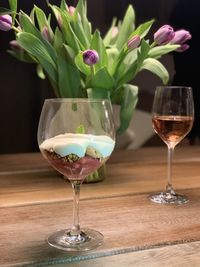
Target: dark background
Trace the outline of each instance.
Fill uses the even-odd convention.
[[[17,61],[6,52],[9,43],[14,37],[12,32],[0,32],[0,153],[27,152],[34,151],[38,151],[37,138],[37,127],[40,113],[44,99],[53,96],[51,88],[47,81],[40,80],[37,76],[35,70],[35,65],[28,64]],[[176,53],[175,60],[176,74],[174,78],[174,84],[189,85],[193,87],[195,98],[197,119],[195,123],[195,128],[190,136],[194,139],[200,133],[198,124],[200,111],[198,106],[199,92],[200,88],[197,88],[197,80],[199,69],[199,53],[197,49],[199,43],[196,39],[198,35],[199,27],[199,14],[200,8],[197,0],[167,0],[155,0],[151,1],[141,0],[88,0],[88,16],[93,25],[93,29],[98,28],[103,34],[109,26],[113,17],[122,18],[129,3],[133,4],[136,12],[136,25],[146,21],[155,17],[156,21],[154,30],[163,24],[170,23],[176,28],[184,28],[189,29],[192,33],[193,37],[190,50],[181,54]],[[151,74],[144,72],[138,76],[134,83],[139,85],[140,89],[140,94],[138,106],[139,108],[150,111],[152,103],[152,99],[155,86],[161,84],[160,80]],[[47,11],[46,0],[30,0],[26,1],[22,0],[18,0],[19,9],[29,13],[34,4],[40,6],[43,10]],[[172,55],[164,58],[164,62],[172,77],[175,73],[173,59]],[[8,6],[8,0],[0,0],[0,6]],[[68,5],[76,5],[77,1],[67,1]],[[58,4],[60,1],[53,0],[49,2]]]

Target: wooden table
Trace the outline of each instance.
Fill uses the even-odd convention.
[[[39,153],[32,154],[0,155],[0,266],[45,266],[52,265],[61,266],[90,267],[163,266],[200,266],[200,147],[177,147],[174,162],[173,172],[174,176],[173,183],[175,188],[189,197],[190,203],[183,205],[164,205],[152,203],[148,198],[149,194],[164,189],[166,182],[166,147],[160,147],[128,151],[115,151],[112,156],[107,166],[107,178],[103,182],[83,185],[81,193],[81,205],[80,209],[81,225],[98,230],[104,234],[104,244],[94,251],[81,255],[71,254],[54,249],[47,245],[46,240],[47,236],[53,232],[71,225],[72,215],[72,192],[70,184],[66,182],[54,171],[53,171]]]

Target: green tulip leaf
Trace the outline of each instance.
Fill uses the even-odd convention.
[[[104,99],[110,99],[110,91],[106,89],[100,88],[88,88],[87,91],[88,98]]]
[[[89,65],[88,67],[88,65],[84,63],[83,58],[83,53],[81,52],[79,52],[75,58],[75,63],[77,67],[81,72],[87,76],[89,76],[91,73],[91,69]]]
[[[125,43],[127,42],[128,38],[134,29],[135,25],[134,26],[135,20],[135,12],[132,6],[130,4],[129,7],[128,7],[122,23],[119,31],[118,36],[116,43],[117,48],[120,50],[123,48]]]
[[[72,19],[70,23],[72,29],[75,34],[76,32],[76,36],[79,41],[82,45],[83,49],[84,48],[83,50],[85,50],[89,48],[90,42],[87,38],[87,36],[84,31],[83,24],[82,26],[82,21],[80,20],[79,15],[77,12],[76,10],[72,17]]]
[[[102,110],[99,105],[95,105],[95,103],[91,103],[90,115],[89,113],[89,115],[93,117],[92,124],[93,124],[95,128],[102,128],[102,124],[106,123],[105,122],[105,118],[103,113],[102,115]],[[110,91],[106,89],[100,88],[88,88],[87,90],[87,94],[88,98],[99,99],[109,99],[110,101]]]
[[[180,45],[168,44],[167,45],[163,45],[152,48],[149,52],[149,57],[155,58],[157,59],[164,55],[169,53],[175,50],[180,47]]]
[[[87,4],[86,0],[79,0],[79,1],[76,7],[77,13],[80,15],[83,29],[84,31],[84,33],[87,38],[90,44],[92,38],[92,34],[91,23],[88,21],[87,16]]]
[[[55,63],[49,54],[44,45],[38,38],[33,35],[29,33],[21,33],[17,34],[17,40],[19,44],[23,49],[37,60],[41,65],[45,71],[54,83],[58,82],[57,81],[57,69]]]
[[[96,30],[93,35],[92,41],[91,43],[91,47],[89,48],[96,50],[98,52],[99,56],[99,60],[97,64],[95,64],[95,69],[96,71],[101,68],[108,65],[108,58],[106,50],[102,39],[98,30]]]
[[[50,64],[49,63],[46,59],[42,58],[41,57],[38,61],[42,67],[45,73],[46,75],[47,73],[48,78],[50,81],[53,87],[54,89],[56,84],[57,86],[58,81],[58,78],[57,69],[56,69]],[[59,92],[55,91],[55,94],[58,95],[58,93]]]
[[[142,65],[144,60],[148,57],[148,54],[150,49],[150,45],[143,39],[141,43],[141,45],[140,49],[138,49],[137,69],[139,71]]]
[[[111,25],[105,36],[103,40],[105,47],[109,46],[112,40],[113,29],[116,25],[117,19],[115,18],[113,18]]]
[[[117,82],[117,87],[119,87],[128,82],[131,80],[133,80],[142,67],[142,65],[144,61],[148,56],[148,51],[149,53],[150,48],[149,44],[143,39],[141,43],[141,47],[136,50],[130,52],[130,56],[131,54],[132,58],[128,55],[127,56],[122,63],[118,68],[115,74],[115,75]]]
[[[129,39],[136,35],[138,35],[142,38],[144,38],[148,33],[151,28],[153,23],[154,23],[155,20],[152,20],[148,21],[144,23],[139,26],[138,27],[129,37]]]
[[[25,51],[15,50],[7,50],[7,52],[18,60],[26,63],[37,63],[38,61],[32,56]]]
[[[82,16],[87,16],[87,4],[86,0],[79,0],[76,8],[82,18]]]
[[[113,46],[110,46],[112,47],[106,49],[107,54],[108,58],[108,71],[111,73],[113,73],[115,69],[115,65],[119,54],[119,52],[117,48]]]
[[[161,63],[157,60],[152,58],[148,58],[144,60],[143,64],[141,69],[145,69],[151,72],[156,75],[162,80],[164,84],[168,84],[167,83],[169,79],[169,74],[165,67],[164,67],[162,63]]]
[[[24,32],[21,33],[28,33],[34,36],[39,39],[42,44],[43,42],[43,45],[54,62],[56,61],[56,54],[54,49],[50,43],[43,38],[39,30],[35,27],[30,18],[30,17],[23,12],[21,10],[20,15],[20,24]],[[20,32],[19,34],[21,34]],[[31,49],[31,46],[30,47]]]
[[[34,8],[37,19],[38,24],[41,31],[45,26],[49,25],[48,24],[48,21],[45,14],[42,9],[41,9],[35,5]]]
[[[123,67],[123,70],[118,72],[120,75],[119,74],[117,78],[116,76],[116,81],[117,87],[121,87],[123,84],[128,82],[132,80],[135,76],[137,72],[137,61],[136,61],[127,68],[126,67],[122,65],[121,67]]]
[[[48,5],[51,9],[57,21],[58,22],[60,21],[58,20],[62,17],[61,16],[62,9],[54,5],[48,4]]]
[[[13,26],[14,24],[17,11],[17,0],[9,0],[9,4],[10,8],[13,13],[12,12]]]
[[[39,60],[41,59],[41,58],[46,60],[48,62],[54,67],[56,68],[55,62],[54,61],[43,43],[36,37],[32,34],[24,32],[17,34],[17,40],[20,46],[24,49],[29,53],[34,56]]]
[[[35,9],[34,7],[31,11],[29,16],[31,20],[33,25],[35,25]]]
[[[17,10],[17,0],[9,0],[9,3],[10,9],[14,12],[18,11]]]
[[[76,64],[74,63],[75,61],[75,56],[76,56],[74,51],[73,48],[70,47],[70,46],[63,44],[63,45],[65,52],[66,60],[72,65]]]
[[[80,97],[81,93],[81,85],[80,80],[81,82],[79,71],[75,67],[68,63],[62,55],[60,55],[57,60],[58,78],[58,84],[59,90],[61,97],[67,97],[71,98],[76,97],[74,98]]]
[[[53,46],[58,53],[63,47],[63,37],[61,32],[58,27],[56,27],[54,37]]]
[[[68,5],[67,5],[65,0],[61,0],[60,8],[63,10],[68,10]]]
[[[12,14],[14,12],[11,10],[6,8],[0,7],[0,15]]]
[[[92,76],[90,81],[89,82],[89,87],[100,88],[106,89],[108,90],[112,90],[115,84],[113,79],[106,68],[107,67],[104,67],[100,69]]]
[[[124,84],[121,89],[121,95],[120,102],[121,100],[120,117],[120,126],[117,130],[117,134],[121,134],[124,132],[125,132],[129,125],[133,115],[138,99],[138,87],[131,84]]]
[[[63,37],[65,41],[69,46],[73,47],[76,53],[79,53],[80,50],[84,50],[84,47],[77,37],[75,32],[73,30],[67,15],[66,12],[62,12],[61,10],[60,16],[61,15],[63,23],[62,24],[62,29]]]
[[[44,10],[42,10],[36,6],[34,6],[35,12],[34,12],[36,15],[38,24],[41,32],[43,32],[41,31],[45,28],[43,27],[47,27],[49,34],[50,38],[53,39],[53,35],[54,35],[50,25],[50,21],[49,21],[51,17],[49,15],[49,19],[47,19],[45,13],[42,11]],[[47,40],[50,41],[52,40]]]

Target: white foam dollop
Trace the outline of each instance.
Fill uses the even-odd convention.
[[[115,141],[108,136],[104,135],[79,134],[75,134],[68,133],[64,134],[58,135],[52,138],[47,139],[40,145],[40,149],[43,150],[53,151],[60,155],[62,157],[66,156],[70,154],[75,154],[80,157],[82,157],[86,154],[87,147],[92,147],[100,153],[103,157],[109,157],[113,150],[115,145]]]

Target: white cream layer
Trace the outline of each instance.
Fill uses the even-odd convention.
[[[67,134],[62,134],[46,140],[40,145],[40,149],[43,150],[53,151],[60,155],[62,157],[66,156],[72,153],[72,154],[76,154],[77,156],[82,157],[85,155],[87,147],[92,147],[100,153],[103,157],[109,157],[113,150],[115,145],[115,141],[109,137],[104,135],[99,135],[99,136],[87,134],[77,134],[65,133]]]

